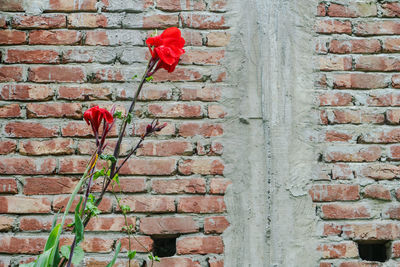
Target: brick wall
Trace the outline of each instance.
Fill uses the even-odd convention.
[[[387,241],[389,252],[389,266],[398,266],[399,259],[400,226],[398,222],[400,218],[400,188],[397,180],[400,176],[398,161],[400,157],[399,135],[400,105],[398,88],[400,88],[400,59],[398,55],[400,48],[400,40],[397,36],[400,32],[400,3],[395,1],[341,1],[337,2],[323,1],[318,4],[315,30],[318,35],[316,48],[319,70],[315,85],[321,129],[319,133],[320,160],[320,173],[309,193],[316,205],[319,224],[318,233],[320,237],[321,267],[382,266],[378,263],[362,263],[357,246],[362,241]]]
[[[131,206],[130,220],[136,224],[137,236],[149,250],[153,247],[152,235],[178,235],[176,243],[177,251],[175,256],[161,261],[157,266],[223,266],[224,243],[221,235],[228,226],[224,196],[229,180],[224,178],[223,145],[218,139],[224,134],[223,122],[226,112],[221,102],[227,89],[225,85],[226,74],[224,68],[225,47],[229,42],[229,26],[226,21],[226,0],[79,0],[62,0],[36,1],[45,11],[38,15],[29,14],[26,0],[0,0],[0,212],[0,267],[29,260],[43,249],[54,214],[66,204],[68,195],[76,184],[95,145],[90,136],[91,131],[82,118],[83,111],[94,105],[109,108],[113,101],[119,110],[125,111],[138,83],[132,77],[143,73],[148,56],[144,41],[155,30],[177,25],[181,28],[187,43],[186,52],[175,72],[171,74],[161,71],[154,76],[155,81],[145,86],[135,113],[137,117],[127,131],[129,135],[122,147],[122,154],[126,154],[144,130],[146,124],[156,117],[169,124],[158,135],[147,139],[137,156],[130,161],[120,177],[123,203]],[[112,258],[116,238],[125,236],[119,232],[123,224],[123,216],[117,211],[115,199],[109,193],[100,206],[102,213],[89,224],[83,248],[87,253],[85,266],[103,266]],[[136,244],[135,249],[139,251],[137,266],[141,266],[146,256],[142,247]],[[120,266],[125,266],[127,243],[124,238]],[[115,130],[109,144],[115,144]],[[62,241],[71,241],[67,235]]]

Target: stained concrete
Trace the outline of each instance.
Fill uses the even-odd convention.
[[[249,266],[300,267],[317,266],[319,256],[317,252],[315,210],[307,191],[315,167],[314,148],[307,139],[315,127],[312,115],[312,94],[313,20],[316,1],[261,0],[241,1],[230,1],[230,21],[232,37],[226,64],[231,78],[234,93],[226,99],[226,105],[230,107],[231,115],[226,123],[226,128],[224,160],[227,164],[226,176],[234,181],[229,189],[226,198],[231,226],[224,235],[225,251],[225,266]]]

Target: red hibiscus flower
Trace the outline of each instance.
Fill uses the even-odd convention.
[[[157,70],[161,68],[165,69],[169,72],[173,72],[175,68],[179,61],[181,55],[185,53],[185,51],[183,48],[185,44],[185,40],[181,37],[181,33],[179,29],[175,27],[172,27],[167,29],[160,35],[153,37],[147,38],[146,42],[149,48],[153,60],[157,62],[158,60],[158,63],[153,73]]]
[[[103,120],[104,120],[103,131],[102,137],[101,139],[103,144],[105,137],[113,125],[114,120],[112,115],[110,112],[103,108],[99,108],[98,106],[94,106],[86,111],[84,114],[84,118],[88,125],[91,125],[94,134],[96,138],[96,142],[98,146],[99,142],[98,138],[99,128]]]

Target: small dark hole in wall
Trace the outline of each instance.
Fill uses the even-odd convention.
[[[176,253],[176,237],[152,237],[153,241],[154,241],[153,252],[155,256],[162,257],[167,257],[174,256]]]
[[[388,248],[389,246],[388,241],[371,241],[367,242],[359,242],[358,244],[359,254],[362,260],[384,262],[388,260],[390,252],[389,252]]]

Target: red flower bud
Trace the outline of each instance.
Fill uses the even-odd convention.
[[[107,124],[109,124],[113,123],[113,117],[111,113],[105,109],[96,106],[87,110],[84,114],[84,118],[88,125],[91,125],[94,133],[97,136],[99,128],[103,119],[104,119]]]

